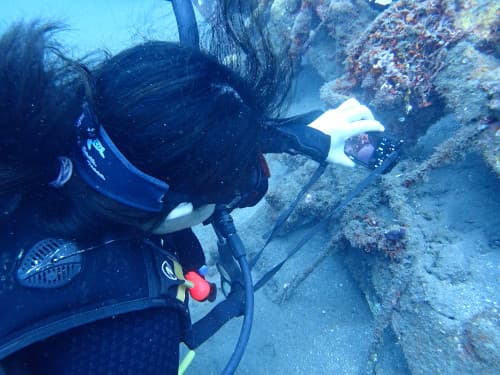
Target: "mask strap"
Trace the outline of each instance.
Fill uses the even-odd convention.
[[[120,151],[110,138],[104,128],[98,121],[96,117],[90,110],[87,104],[84,104],[84,110],[75,125],[77,129],[77,145],[73,159],[77,171],[82,178],[91,188],[109,198],[125,205],[150,212],[160,212],[165,209],[166,195],[169,189],[169,185],[163,181],[141,171],[132,164]]]

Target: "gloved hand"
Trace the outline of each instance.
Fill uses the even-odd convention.
[[[348,157],[344,154],[344,144],[347,139],[353,136],[370,131],[384,131],[384,127],[376,120],[371,112],[366,106],[362,105],[355,99],[351,98],[341,104],[338,108],[329,110],[324,113],[311,123],[308,126],[321,131],[331,137],[331,141],[329,153],[327,158],[327,162],[340,164],[346,166],[352,167],[356,164]]]

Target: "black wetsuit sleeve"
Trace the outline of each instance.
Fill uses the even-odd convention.
[[[309,157],[316,161],[321,162],[325,161],[328,155],[331,141],[329,136],[318,130],[306,126],[323,113],[322,111],[313,111],[300,115],[283,119],[268,119],[263,122],[260,138],[260,145],[263,153],[278,153],[301,154]]]

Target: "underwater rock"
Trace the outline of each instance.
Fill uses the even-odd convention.
[[[498,29],[498,7],[495,2],[480,0],[396,1],[371,22],[351,22],[350,14],[360,1],[304,1],[286,6],[286,0],[272,2],[272,21],[280,27],[279,37],[286,46],[297,35],[296,56],[302,63],[313,66],[327,82],[321,88],[321,99],[335,108],[349,96],[355,96],[369,106],[390,132],[408,140],[418,140],[436,120],[450,114],[457,120],[453,127],[435,129],[445,133],[427,163],[423,163],[421,175],[427,177],[447,164],[456,163],[477,146],[487,162],[500,176],[500,85]],[[458,243],[459,232],[442,228],[439,213],[425,214],[426,210],[419,208],[425,195],[414,194],[418,182],[426,180],[419,175],[405,186],[404,175],[420,168],[412,164],[401,163],[390,174],[383,177],[381,186],[366,192],[350,204],[341,217],[343,239],[346,243],[346,264],[364,293],[377,322],[373,340],[378,343],[385,327],[391,327],[398,339],[412,373],[473,374],[495,374],[500,372],[498,297],[492,281],[498,274],[493,251],[483,251],[497,242]],[[330,167],[300,204],[284,230],[292,231],[326,216],[363,176],[363,172]],[[288,168],[286,181],[270,191],[267,200],[277,216],[314,171],[314,164],[294,157],[285,157],[281,160]],[[453,185],[474,192],[478,179],[464,176],[462,180],[454,177]],[[341,22],[350,22],[361,28],[354,30]],[[487,169],[481,161],[480,174],[487,175]],[[338,220],[329,229],[338,234]],[[472,210],[465,199],[463,210]],[[443,196],[451,194],[452,190],[442,190]],[[297,18],[301,12],[304,17],[299,25]],[[340,36],[348,29],[353,35]],[[365,18],[371,14],[360,10]]]
[[[345,75],[325,85],[324,91],[330,90],[339,92],[345,95],[353,95],[368,104],[391,132],[407,139],[414,139],[423,133],[428,125],[443,114],[440,99],[434,89],[433,83],[436,76],[443,67],[442,62],[448,48],[461,39],[463,33],[454,26],[454,8],[447,0],[433,1],[399,1],[390,6],[375,19],[359,39],[355,40],[347,49],[347,71]]]
[[[489,130],[482,133],[477,143],[486,161],[500,176],[500,133],[498,133],[500,113],[500,32],[500,11],[495,2],[485,0],[469,1],[397,1],[375,19],[362,36],[348,47],[347,72],[341,77],[324,84],[321,90],[321,98],[334,107],[345,97],[354,96],[368,104],[380,121],[384,123],[389,132],[406,140],[411,144],[426,132],[428,126],[449,112],[453,113],[462,126],[483,126]]]
[[[498,59],[491,55],[479,51],[468,40],[459,43],[449,51],[444,61],[446,66],[435,80],[436,89],[446,100],[446,104],[453,112],[462,125],[471,126],[483,126],[483,131],[477,143],[484,159],[500,177],[500,137],[497,133],[500,126],[499,106],[500,96],[500,63]]]
[[[468,124],[490,116],[488,105],[489,99],[500,95],[500,66],[497,60],[493,57],[482,53],[475,49],[471,43],[464,41],[459,43],[448,51],[447,55],[443,61],[444,67],[434,82],[436,89],[442,96],[446,98],[446,104],[454,113],[457,119],[463,124]]]
[[[459,0],[461,12],[457,12],[455,19],[455,25],[457,29],[461,29],[467,36],[468,40],[472,42],[476,48],[486,53],[494,55],[496,58],[500,58],[500,35],[499,31],[500,23],[500,10],[497,2],[488,0]]]
[[[473,317],[466,328],[464,336],[468,340],[465,342],[466,348],[470,355],[475,355],[487,364],[493,368],[497,367],[500,362],[500,353],[498,349],[500,346],[500,312],[495,308],[481,312]]]
[[[325,81],[329,81],[336,78],[345,73],[345,61],[349,52],[348,47],[351,43],[359,38],[367,27],[376,17],[379,14],[369,6],[367,2],[341,0],[337,1],[319,1],[316,7],[316,13],[320,21],[315,28],[315,37],[311,42],[309,47],[305,53],[304,59],[306,63],[312,66]]]
[[[465,161],[432,171],[432,183],[404,188],[401,183],[401,174],[407,166],[399,165],[390,173],[384,176],[380,185],[376,185],[351,202],[339,220],[333,220],[329,228],[332,237],[337,236],[340,229],[343,240],[342,252],[348,269],[364,294],[375,319],[373,334],[374,349],[369,352],[376,356],[385,329],[393,329],[411,372],[417,374],[495,374],[500,371],[499,316],[491,313],[497,311],[499,302],[495,283],[499,276],[497,251],[483,251],[491,246],[491,237],[483,234],[475,240],[465,237],[462,227],[452,228],[442,218],[452,210],[445,203],[468,213],[475,212],[475,217],[466,219],[465,226],[469,230],[480,230],[496,239],[498,223],[498,201],[479,196],[492,197],[497,187],[495,177],[487,172],[487,166],[477,156],[471,165],[464,165]],[[327,168],[325,176],[317,182],[301,204],[300,213],[293,217],[286,230],[291,232],[312,221],[317,221],[331,212],[331,208],[350,192],[363,175],[363,169]],[[314,170],[315,164],[298,157],[280,156],[280,160],[289,168],[284,174],[288,178],[270,191],[269,203],[278,213],[289,204],[293,196],[305,183]],[[478,186],[488,187],[488,191],[478,191],[476,197],[462,200],[455,191],[475,192]],[[490,214],[477,211],[477,199],[489,199],[485,206]],[[453,175],[453,186],[449,185]],[[321,200],[313,200],[321,195]]]
[[[284,233],[290,232],[304,226],[318,221],[331,213],[331,211],[347,193],[363,176],[351,174],[350,170],[335,168],[327,168],[323,175],[304,196],[299,202],[292,214],[286,222],[283,228]],[[313,174],[317,167],[317,163],[297,156],[282,155],[274,157],[289,169],[277,187],[271,187],[265,198],[270,207],[276,216],[289,206],[297,194]]]
[[[352,247],[345,249],[346,264],[364,292],[376,320],[373,341],[377,343],[385,327],[391,327],[399,341],[411,372],[417,374],[497,374],[500,370],[500,317],[496,284],[499,276],[497,252],[483,250],[491,247],[487,233],[495,235],[498,224],[498,201],[493,197],[498,188],[496,177],[487,173],[487,166],[477,156],[469,166],[466,161],[439,171],[434,171],[432,184],[405,190],[398,187],[399,169],[385,177],[379,192],[387,197],[385,206],[382,199],[377,208],[366,208],[373,200],[374,191],[355,204],[342,218],[342,231]],[[373,228],[395,220],[405,228],[406,248],[393,259],[378,251],[368,251],[361,245],[373,240]],[[488,187],[457,204],[457,189],[445,189],[450,183],[450,176],[454,176],[452,185],[471,193],[479,185]],[[446,214],[427,217],[420,212],[439,202],[438,211]],[[459,206],[459,217],[447,218]],[[464,226],[458,226],[457,220],[464,220]],[[474,237],[475,230],[480,231],[481,235]]]
[[[344,61],[346,57],[346,48],[348,44],[357,39],[378,13],[369,6],[368,2],[344,0],[304,0],[300,1],[276,0],[266,4],[264,11],[269,13],[268,27],[271,31],[272,45],[280,52],[287,51],[297,64],[307,64],[311,66],[326,80],[331,80],[344,72]],[[356,22],[351,21],[355,18]]]

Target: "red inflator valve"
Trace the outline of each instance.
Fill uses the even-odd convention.
[[[193,285],[189,290],[191,297],[196,300],[201,302],[207,300],[211,301],[215,300],[216,288],[214,284],[210,283],[204,279],[201,275],[194,271],[189,271],[184,276],[186,280],[190,281]]]

